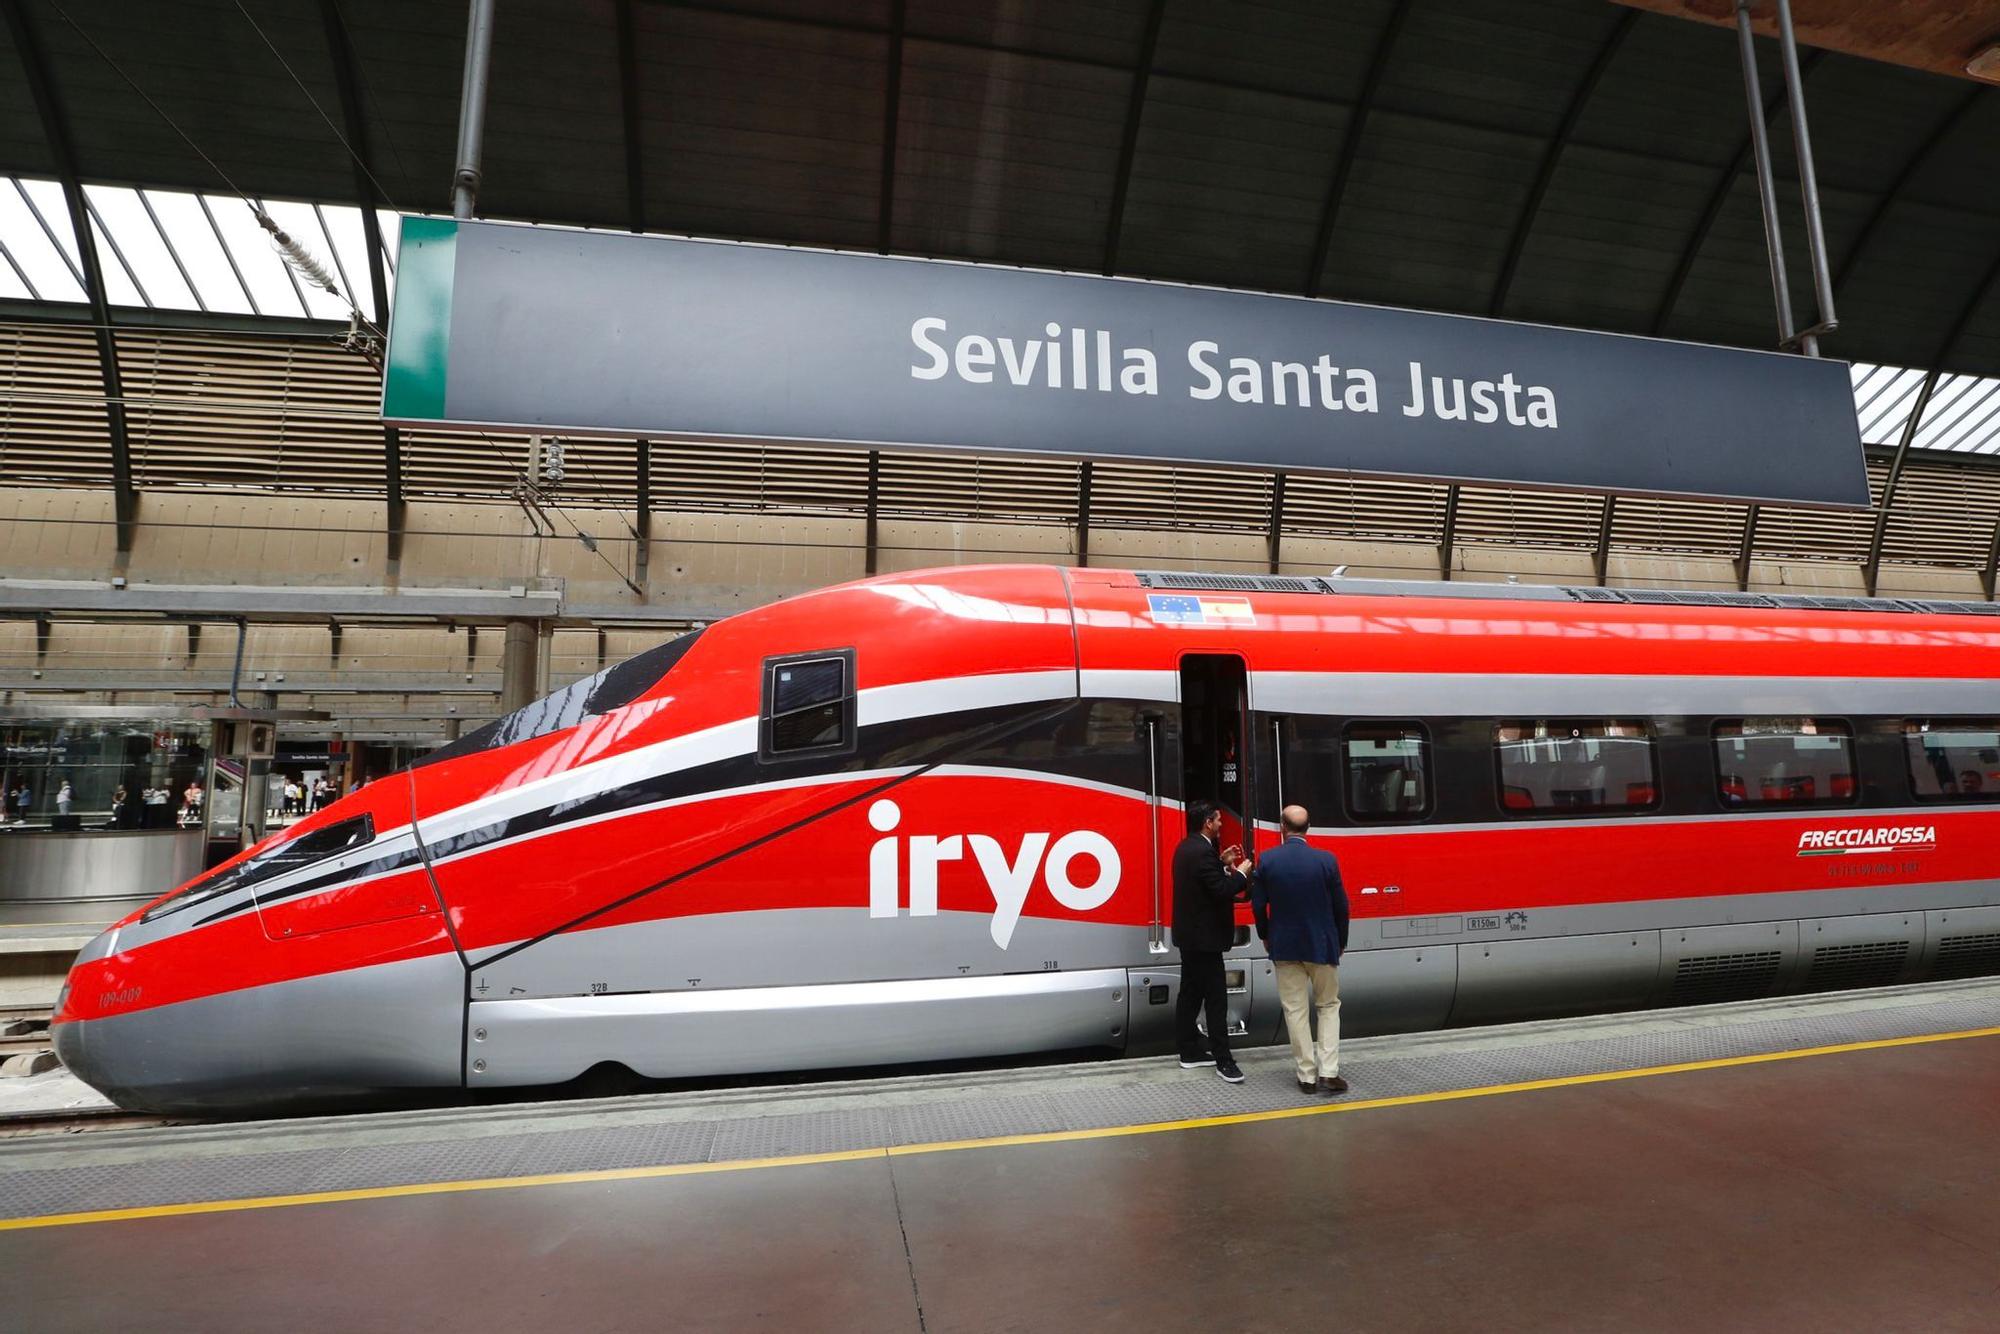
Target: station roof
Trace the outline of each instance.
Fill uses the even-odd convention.
[[[740,0],[509,0],[498,9],[480,208],[488,216],[951,257],[1290,292],[1758,347],[1777,341],[1734,37],[1726,28],[1600,0],[1263,0],[1220,6],[1177,0]],[[0,176],[58,178],[65,137],[81,181],[173,191],[240,191],[261,198],[439,212],[449,205],[466,6],[401,0],[19,0],[0,33],[0,68],[45,74],[58,124],[40,114],[27,78],[0,78]],[[1964,79],[1818,48],[1802,54],[1841,325],[1825,352],[1860,362],[2000,375],[2000,90]],[[1759,43],[1800,322],[1811,322],[1811,287],[1774,45]],[[1847,0],[1795,0],[1808,39],[1818,7],[1853,9]],[[180,125],[207,163],[131,85]]]

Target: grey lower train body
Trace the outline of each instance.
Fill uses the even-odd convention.
[[[123,1106],[194,1113],[436,1089],[520,1087],[563,1083],[607,1062],[647,1079],[679,1079],[1000,1057],[1093,1048],[1141,1056],[1171,1051],[1179,955],[1152,949],[1146,929],[1024,918],[1001,971],[988,962],[987,917],[967,912],[885,922],[853,909],[820,909],[674,919],[559,935],[482,969],[449,954],[291,981],[58,1027],[57,1048],[69,1068]],[[1345,1037],[2000,972],[2000,880],[1357,919],[1340,973]],[[1283,1039],[1276,975],[1253,939],[1228,956],[1230,1027],[1239,1046]]]

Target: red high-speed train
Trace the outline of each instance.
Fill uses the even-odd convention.
[[[56,1017],[56,1045],[71,1070],[132,1108],[194,1109],[390,1090],[553,1084],[609,1062],[645,1077],[705,1076],[1087,1048],[1158,1050],[1168,1041],[1176,978],[1163,881],[1188,798],[1215,797],[1266,847],[1281,803],[1308,806],[1316,839],[1339,855],[1355,914],[1343,985],[1348,1032],[1360,1033],[2000,971],[2000,619],[1990,604],[983,567],[922,571],[838,586],[725,619],[554,694],[323,810],[110,928],[78,957]],[[1275,1039],[1280,1021],[1270,967],[1245,929],[1232,966],[1233,1022],[1250,1042]]]

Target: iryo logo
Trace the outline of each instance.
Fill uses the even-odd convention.
[[[1080,830],[1064,834],[1051,845],[1049,832],[1026,833],[1010,861],[998,839],[982,834],[919,835],[878,839],[869,853],[869,906],[871,918],[896,918],[901,904],[901,845],[908,843],[908,911],[911,916],[935,916],[938,911],[938,869],[943,863],[962,860],[968,844],[996,904],[990,927],[994,943],[1007,949],[1038,871],[1053,899],[1076,913],[1096,910],[1110,900],[1120,881],[1122,867],[1118,852],[1108,838],[1094,831]],[[885,834],[897,829],[903,814],[894,800],[880,799],[869,808],[868,819],[874,829]],[[1095,879],[1080,886],[1072,876],[1074,864],[1079,857],[1096,863]]]

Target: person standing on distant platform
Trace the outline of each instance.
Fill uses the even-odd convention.
[[[1280,812],[1284,842],[1261,858],[1251,886],[1251,901],[1259,935],[1272,960],[1301,1093],[1330,1096],[1348,1091],[1348,1082],[1339,1075],[1339,1020],[1338,965],[1349,934],[1349,906],[1335,856],[1306,842],[1309,814],[1296,804]],[[1316,1044],[1312,1027],[1316,1015],[1318,1031]]]
[[[1239,845],[1217,850],[1222,827],[1222,813],[1213,802],[1195,801],[1188,808],[1190,835],[1176,848],[1172,862],[1173,892],[1173,940],[1182,958],[1176,1025],[1181,1069],[1191,1069],[1213,1064],[1222,1080],[1238,1084],[1245,1078],[1233,1059],[1228,1042],[1227,999],[1223,955],[1234,944],[1234,905],[1247,891],[1249,865]],[[1196,1027],[1196,1015],[1205,1012],[1208,1048],[1204,1051]]]

